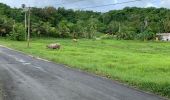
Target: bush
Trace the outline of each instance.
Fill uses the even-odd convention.
[[[102,39],[115,39],[116,37],[116,35],[115,35],[106,34],[100,37]]]
[[[10,32],[10,34],[8,36],[9,39],[14,40],[21,41],[25,40],[25,28],[22,24],[18,23],[16,24],[15,24],[12,32]]]
[[[137,39],[140,39],[145,41],[146,40],[150,40],[154,39],[155,35],[153,32],[149,31],[145,30],[147,31],[145,31],[141,33],[136,36]]]

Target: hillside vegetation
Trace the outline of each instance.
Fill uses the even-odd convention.
[[[103,34],[111,34],[106,37],[101,38],[108,38],[127,39],[125,40],[133,39],[150,40],[155,38],[156,33],[163,32],[170,32],[170,10],[165,8],[145,8],[127,7],[122,10],[115,10],[104,13],[89,11],[74,10],[70,9],[59,8],[57,9],[53,7],[47,7],[43,8],[31,8],[31,37],[47,37],[70,38],[93,38],[101,36]],[[24,13],[22,9],[12,8],[4,4],[0,4],[0,36],[7,37],[14,40],[24,40]]]
[[[170,57],[169,53],[170,47],[170,43],[156,42],[148,42],[117,40],[100,40],[96,41],[92,40],[79,40],[79,42],[75,43],[70,39],[51,39],[53,38],[48,39],[44,38],[45,39],[37,39],[33,40],[31,44],[31,48],[26,48],[26,42],[22,42],[12,41],[1,39],[0,44],[2,44],[30,54],[44,58],[58,63],[65,64],[69,66],[97,74],[103,76],[124,82],[142,89],[166,96],[170,96]],[[50,43],[57,43],[61,43],[62,46],[60,50],[51,50],[46,48],[46,45]]]

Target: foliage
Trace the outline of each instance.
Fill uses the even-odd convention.
[[[116,37],[116,35],[115,35],[106,34],[99,37],[102,39],[115,39]]]
[[[70,34],[70,30],[68,24],[69,23],[65,20],[64,20],[60,22],[58,26],[59,33],[60,37],[66,38],[67,37],[71,37],[69,36]]]
[[[107,27],[107,33],[115,35],[119,30],[119,24],[121,23],[114,21],[113,21],[109,23]]]
[[[87,22],[86,24],[88,25],[86,26],[87,28],[85,37],[90,39],[95,37],[95,33],[97,32],[96,29],[97,31],[97,26],[98,20],[94,19],[95,18],[90,18]]]
[[[11,31],[10,34],[7,36],[12,40],[22,41],[25,40],[25,28],[22,24],[18,23],[16,24],[14,24],[13,29],[12,33]]]
[[[136,34],[135,28],[133,27],[127,26],[123,25],[125,26],[121,26],[120,32],[119,32],[116,34],[118,39],[123,39],[127,40],[134,39],[134,37]]]
[[[13,20],[8,18],[4,16],[1,16],[0,14],[0,36],[6,37],[5,36],[12,31],[12,26],[14,22]]]
[[[96,33],[111,34],[116,35],[117,39],[123,39],[130,40],[135,39],[146,40],[150,40],[154,39],[156,33],[161,33],[159,32],[165,33],[170,32],[170,10],[165,8],[152,8],[154,7],[148,8],[127,7],[121,10],[114,10],[107,12],[103,13],[90,11],[75,10],[62,8],[57,8],[57,9],[53,7],[48,6],[50,7],[41,8],[37,8],[33,7],[31,10],[31,36],[34,37],[49,37],[72,38],[92,38],[96,37]],[[6,36],[6,34],[9,34],[12,30],[12,26],[11,26],[14,21],[12,20],[15,20],[17,24],[18,23],[24,24],[24,12],[20,9],[14,8],[10,8],[9,6],[0,3],[0,32],[1,36]]]
[[[147,31],[147,30],[137,35],[137,38],[140,39],[144,40],[144,41],[152,39],[154,36],[155,38],[155,34],[151,31]]]

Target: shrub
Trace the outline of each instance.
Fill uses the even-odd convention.
[[[145,30],[147,31],[145,31],[141,33],[136,36],[137,39],[140,39],[145,41],[146,40],[150,40],[154,38],[155,36],[155,34],[153,32],[149,31]]]
[[[106,34],[100,37],[102,39],[115,39],[116,37],[116,35],[115,35]]]
[[[15,24],[12,32],[10,32],[10,35],[9,33],[8,38],[12,40],[23,41],[25,38],[25,29],[23,25],[19,23],[18,23],[16,24]]]

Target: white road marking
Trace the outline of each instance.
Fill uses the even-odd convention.
[[[42,68],[40,67],[36,67],[35,65],[35,68],[40,70],[44,72],[48,72],[46,71]]]
[[[30,65],[32,63],[23,63],[23,65]]]
[[[12,55],[8,54],[9,57],[13,58],[17,61],[23,64],[23,65],[27,65],[32,64],[22,59],[17,57],[14,55]]]

